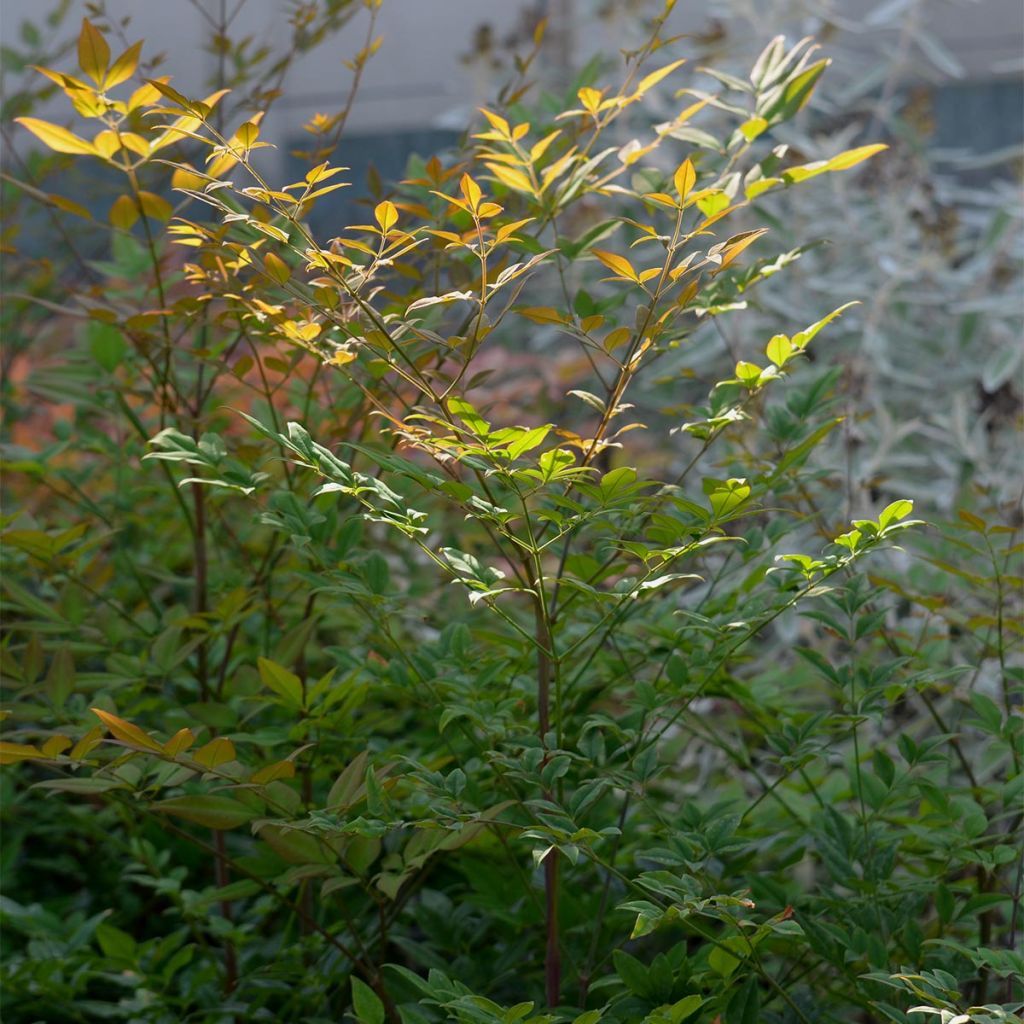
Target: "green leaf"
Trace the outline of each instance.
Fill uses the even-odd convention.
[[[384,1024],[385,1018],[385,1012],[383,1003],[370,987],[358,978],[352,977],[352,993],[353,1009],[360,1024]]]
[[[514,459],[540,445],[551,430],[551,424],[527,430],[508,445],[506,450],[510,457]]]
[[[217,795],[192,795],[167,799],[156,802],[153,806],[155,810],[173,815],[194,823],[216,830],[231,830],[256,818],[258,813],[245,804],[231,798]]]
[[[750,945],[746,938],[738,935],[724,939],[722,943],[711,951],[708,957],[709,966],[717,973],[724,977],[729,977],[737,968],[750,951]]]
[[[90,778],[72,778],[47,780],[34,784],[31,788],[82,794],[91,794],[100,793],[116,789],[127,789],[128,785],[117,780],[106,778],[88,777]]]
[[[760,1024],[760,994],[757,978],[752,976],[745,980],[729,1001],[725,1016],[725,1024]]]
[[[613,960],[616,971],[629,990],[634,994],[640,996],[646,996],[648,984],[648,971],[639,960],[621,950],[617,949],[613,953]]]
[[[795,350],[790,340],[786,335],[778,334],[771,339],[766,347],[765,353],[769,360],[777,366],[782,368]]]
[[[286,703],[297,709],[303,706],[303,690],[301,680],[294,674],[270,659],[261,657],[257,659],[260,677],[264,685],[282,697]]]
[[[461,420],[472,433],[479,437],[485,438],[489,435],[490,424],[484,420],[469,402],[461,398],[453,397],[448,400],[447,405],[450,412]]]
[[[95,937],[104,955],[109,958],[127,961],[133,961],[135,956],[136,944],[133,938],[123,931],[107,923],[100,923],[96,928]]]
[[[880,514],[878,522],[881,529],[884,529],[891,524],[897,522],[906,518],[913,510],[914,505],[913,501],[906,499],[902,499],[893,502],[886,507]]]

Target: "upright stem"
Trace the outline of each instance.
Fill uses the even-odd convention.
[[[193,535],[194,581],[195,587],[194,608],[196,615],[203,616],[208,610],[208,570],[206,536],[206,513],[205,498],[202,485],[194,482],[192,488],[194,507],[194,519],[195,529]],[[197,673],[201,699],[205,701],[210,700],[208,656],[208,648],[205,639],[197,647]]]
[[[547,1006],[557,1007],[561,1000],[561,960],[558,913],[558,896],[560,865],[560,858],[557,850],[551,849],[543,860],[545,895],[545,927],[546,935],[545,958],[545,987]],[[552,666],[548,651],[552,650],[552,641],[546,607],[542,597],[538,596],[535,607],[536,618],[538,702],[538,729],[542,742],[551,728],[551,696]],[[544,799],[550,799],[552,794],[545,790]],[[542,581],[538,580],[539,589],[542,594]]]
[[[224,831],[214,830],[213,835],[216,854],[214,861],[215,878],[217,887],[222,889],[229,884],[230,880],[226,853]],[[233,941],[229,938],[224,940],[224,952],[225,974],[223,988],[225,995],[229,995],[235,989],[238,979],[237,956]],[[231,903],[226,900],[220,903],[221,914],[229,924],[232,920]]]

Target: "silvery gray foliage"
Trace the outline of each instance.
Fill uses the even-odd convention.
[[[749,358],[764,337],[813,321],[844,300],[859,299],[864,305],[838,329],[848,371],[844,378],[846,426],[835,435],[827,457],[846,477],[843,515],[870,507],[871,497],[909,489],[942,518],[967,499],[965,486],[984,488],[995,505],[1019,503],[1020,407],[1024,358],[1021,287],[1024,208],[1021,204],[1019,123],[998,123],[987,133],[1006,140],[986,153],[972,149],[967,133],[962,144],[937,146],[934,123],[941,90],[966,80],[969,74],[951,41],[931,30],[942,0],[884,0],[876,4],[838,3],[832,0],[720,0],[697,11],[682,4],[673,16],[685,37],[676,44],[691,70],[713,65],[719,79],[694,73],[692,88],[713,91],[728,73],[743,81],[766,40],[782,32],[792,41],[808,34],[823,42],[831,62],[827,88],[817,89],[807,112],[758,141],[765,148],[783,143],[803,160],[824,159],[842,149],[884,139],[892,149],[855,176],[832,176],[794,201],[786,191],[776,194],[774,230],[801,239],[821,239],[792,265],[748,294],[742,338],[731,338],[728,315],[702,325],[679,363],[709,371],[724,358]],[[591,3],[592,12],[603,16],[603,36],[624,46],[639,35],[651,6],[641,1],[622,4]],[[1015,62],[997,58],[991,65],[993,80],[1017,82]],[[674,115],[666,93],[651,101],[644,114],[661,121]],[[704,126],[730,114],[706,108],[697,124]],[[953,0],[966,17],[979,5],[969,0]],[[1012,11],[1002,13],[1012,27]]]
[[[715,7],[726,37],[708,45],[716,67],[728,69],[733,54],[737,75],[750,63],[751,47],[769,26],[785,26],[826,39],[830,58],[829,88],[817,91],[808,116],[779,130],[779,139],[811,160],[831,155],[826,147],[847,147],[884,137],[893,148],[857,177],[832,178],[793,203],[784,192],[777,197],[780,219],[796,237],[844,238],[844,246],[818,245],[750,299],[769,332],[813,319],[843,299],[860,298],[864,304],[860,316],[845,319],[849,421],[834,455],[850,462],[848,503],[857,511],[872,490],[910,489],[941,515],[949,515],[969,483],[990,489],[997,503],[1020,499],[1017,465],[1022,356],[1021,325],[1022,206],[1015,180],[1020,150],[1010,142],[1019,125],[1002,124],[1008,143],[992,154],[934,147],[930,138],[937,90],[966,75],[950,46],[927,31],[936,0],[902,0],[874,5],[858,21],[851,16],[854,5],[783,0],[772,4],[730,0]]]

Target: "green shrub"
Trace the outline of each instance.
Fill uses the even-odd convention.
[[[485,112],[477,133],[450,162],[423,161],[334,240],[312,236],[311,207],[346,182],[329,160],[345,115],[311,121],[317,153],[303,179],[282,186],[261,172],[260,119],[215,91],[200,102],[155,76],[136,82],[137,47],[114,59],[107,36],[86,20],[78,44],[81,75],[45,69],[85,121],[72,132],[27,114],[19,122],[57,153],[87,157],[120,183],[109,208],[110,249],[68,299],[60,299],[48,385],[72,410],[44,449],[8,444],[8,491],[23,508],[4,525],[6,775],[5,1011],[9,1020],[250,1020],[684,1022],[906,1020],[911,1006],[975,1021],[1018,1020],[1019,670],[1012,647],[1015,531],[965,512],[956,542],[993,567],[959,570],[974,607],[966,627],[987,632],[975,678],[962,692],[931,570],[950,571],[941,554],[901,575],[881,551],[916,522],[904,497],[849,523],[814,452],[839,425],[837,378],[819,348],[857,295],[817,322],[745,338],[728,373],[696,383],[685,356],[697,325],[732,318],[801,254],[775,250],[758,211],[773,194],[861,164],[886,147],[872,144],[799,165],[772,136],[807,103],[827,64],[807,43],[771,42],[750,72],[746,101],[689,95],[674,120],[625,145],[616,133],[644,98],[677,75],[682,61],[655,60],[669,3],[614,85],[575,82],[570,95]],[[922,704],[936,727],[904,729],[908,708]],[[700,116],[717,106],[729,128],[712,136]],[[90,210],[43,193],[50,206],[89,220]],[[356,8],[331,3],[324,33]],[[967,757],[963,736],[984,737],[984,757]]]

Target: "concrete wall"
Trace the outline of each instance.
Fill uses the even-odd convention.
[[[595,51],[611,52],[640,42],[634,10],[653,7],[645,0],[384,0],[377,29],[384,43],[369,65],[349,125],[350,135],[465,126],[505,73],[488,71],[486,61],[464,62],[462,58],[474,50],[474,33],[481,24],[488,23],[497,42],[521,28],[528,10],[546,9],[551,21],[547,74],[557,76],[562,64],[581,63]],[[1020,0],[819,0],[815,7],[843,30],[835,74],[855,81],[861,65],[878,64],[882,53],[899,51],[925,78],[940,79],[938,68],[945,61],[966,81],[1020,75],[1024,45],[1024,16]],[[184,92],[195,94],[215,75],[214,57],[201,48],[207,28],[201,13],[187,0],[106,0],[111,16],[131,15],[128,38],[145,38],[148,50],[166,51],[165,69]],[[368,15],[363,11],[341,33],[304,58],[292,71],[283,96],[265,127],[265,136],[295,139],[299,125],[317,111],[333,112],[343,104],[352,74],[342,63],[362,46]],[[799,0],[706,0],[700,5],[680,0],[667,28],[676,33],[708,32],[717,20],[742,14],[751,36],[766,40],[781,30],[796,34],[818,30],[821,23],[801,17],[785,19],[785,12],[811,6]],[[288,7],[282,0],[246,0],[231,30],[271,41],[281,34]],[[16,38],[22,18],[39,19],[51,6],[37,0],[0,0],[0,39]],[[935,43],[930,54],[912,31],[902,36],[884,28],[891,17],[901,18],[909,13]],[[82,0],[74,0],[68,24],[74,26],[86,6]],[[220,0],[199,0],[213,14]],[[602,5],[612,17],[596,18],[593,11]]]

